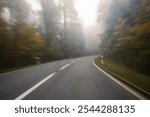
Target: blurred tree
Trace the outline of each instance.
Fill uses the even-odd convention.
[[[63,11],[63,32],[64,36],[63,41],[63,49],[65,57],[74,57],[83,55],[84,51],[85,42],[84,41],[83,30],[81,24],[80,24],[77,12],[75,9],[74,4],[74,0],[63,0],[61,1],[62,5],[61,3],[62,6],[61,7]]]
[[[0,67],[14,67],[31,64],[35,64],[35,57],[40,57],[43,62],[48,61],[64,58],[67,58],[71,56],[81,56],[83,52],[84,38],[81,25],[79,23],[78,17],[74,7],[73,0],[68,1],[64,0],[58,3],[54,0],[40,0],[41,10],[37,11],[35,15],[31,3],[27,0],[0,0],[0,57]],[[35,23],[30,19],[34,17],[38,17]],[[63,13],[67,15],[64,19]],[[67,27],[64,29],[64,24],[65,23]],[[64,13],[64,9],[66,9],[66,13]],[[64,30],[66,31],[64,34]]]
[[[41,0],[41,2],[40,2],[42,7],[41,16],[41,25],[40,23],[41,31],[43,33],[41,33],[44,38],[45,47],[43,47],[47,50],[43,51],[43,55],[45,61],[53,60],[57,58],[58,60],[58,58],[62,58],[63,56],[63,54],[61,48],[61,43],[58,41],[61,41],[62,37],[62,33],[61,29],[62,31],[61,24],[61,10],[59,4],[56,4],[55,0]],[[54,47],[58,47],[57,49],[55,48],[54,50]],[[59,47],[60,45],[60,49]]]
[[[40,49],[42,42],[40,35],[39,36],[35,28],[30,24],[29,19],[30,21],[29,17],[32,11],[30,5],[24,0],[1,0],[0,3],[0,57],[0,67],[14,67],[23,65],[32,64],[35,62],[34,59],[34,57],[40,54],[38,50],[36,49],[38,48]]]
[[[113,2],[111,6],[111,11],[108,17],[105,25],[106,29],[104,39],[103,37],[102,41],[100,45],[102,51],[103,50],[104,55],[110,59],[118,60],[119,61],[126,65],[130,66],[140,71],[148,74],[150,73],[148,67],[150,64],[149,60],[150,58],[150,48],[149,46],[150,42],[149,38],[150,32],[149,27],[150,29],[150,13],[149,15],[150,9],[150,1],[148,0],[140,1],[142,0],[127,0],[124,4],[124,0],[117,0]],[[100,15],[99,18],[97,19],[100,19]]]

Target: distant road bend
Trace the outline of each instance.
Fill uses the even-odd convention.
[[[130,100],[134,100],[139,99],[139,97],[127,87],[124,87],[119,84],[115,81],[110,78],[111,76],[108,75],[96,67],[97,66],[93,64],[94,56],[89,56],[91,57],[86,57],[70,59],[63,60],[45,64],[35,66],[3,74],[0,74],[0,99],[11,100],[17,99],[22,100],[20,99],[29,100],[126,100],[126,99]]]

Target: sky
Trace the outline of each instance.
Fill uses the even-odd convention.
[[[39,0],[25,0],[28,1],[32,6],[32,8],[34,11],[41,10],[41,6],[40,5]]]
[[[104,13],[102,14],[104,15],[102,20],[105,20],[106,16],[107,17],[109,9],[108,9],[110,5],[112,0],[75,0],[75,7],[79,15],[79,19],[80,18],[82,23],[83,23],[85,28],[86,28],[92,25],[96,24],[97,14],[98,11],[97,10],[99,4],[101,3],[103,8],[102,8]],[[26,0],[32,5],[32,9],[36,11],[39,10],[41,10],[41,7],[39,3],[39,0]],[[56,2],[59,0],[55,0]],[[103,24],[103,21],[102,22]]]
[[[99,41],[98,34],[103,33],[105,30],[105,28],[103,24],[105,24],[105,22],[109,13],[110,9],[109,10],[112,0],[75,0],[75,7],[78,13],[79,17],[81,21],[84,26],[84,32],[86,37],[87,49],[88,51],[88,47],[90,51],[94,50],[98,49]],[[42,9],[39,3],[39,0],[27,0],[32,6],[33,11],[38,11]],[[100,22],[98,23],[102,25],[98,25],[96,21],[97,19],[98,11],[98,7],[101,7],[102,11],[102,16]],[[59,0],[55,0],[56,3]]]
[[[96,23],[97,13],[96,15],[97,11],[97,8],[100,1],[101,0],[76,0],[75,3],[75,7],[78,12],[79,16],[83,23],[84,23],[85,27],[87,27]]]

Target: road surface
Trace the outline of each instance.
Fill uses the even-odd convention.
[[[127,100],[132,100],[139,99],[131,93],[115,82],[102,72],[98,69],[96,67],[93,63],[94,58],[95,57],[91,56],[90,57],[86,57],[78,58],[63,60],[45,64],[35,66],[3,74],[0,74],[0,99],[5,99],[12,100],[16,99],[35,100],[124,100],[129,99]]]

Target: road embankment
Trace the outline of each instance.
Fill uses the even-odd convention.
[[[135,71],[131,68],[123,65],[114,61],[105,59],[100,59],[102,58],[99,57],[95,58],[94,63],[95,61],[96,65],[103,69],[103,70],[107,72],[116,78],[125,83],[134,89],[142,95],[148,99],[150,99],[150,78],[147,76],[139,73]]]

